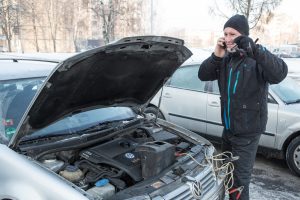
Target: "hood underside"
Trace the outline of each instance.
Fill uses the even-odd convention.
[[[137,37],[125,38],[115,43],[82,53],[68,59],[61,63],[52,73],[48,78],[26,113],[20,128],[13,139],[17,139],[17,133],[25,135],[28,130],[35,130],[46,126],[64,116],[98,107],[117,106],[140,106],[148,102],[157,92],[162,86],[166,78],[170,77],[179,66],[193,54],[183,45],[183,41],[175,38],[152,36],[145,36],[143,37]]]

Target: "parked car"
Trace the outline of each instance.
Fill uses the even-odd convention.
[[[8,51],[6,47],[2,46],[0,46],[0,52],[7,52]]]
[[[42,83],[58,63],[58,60],[48,60],[44,59],[42,60],[23,57],[14,58],[9,56],[1,56],[0,61],[1,64],[0,69],[0,114],[2,123],[0,125],[0,142],[7,144],[12,136],[15,132],[18,125],[31,100]]]
[[[220,102],[220,96],[217,81],[210,81],[204,82],[199,80],[198,75],[198,70],[202,60],[189,60],[179,68],[165,84],[162,91],[158,92],[149,105],[145,112],[150,113],[166,120],[170,122],[175,123],[201,135],[215,142],[220,142],[223,128],[221,121]],[[300,92],[298,83],[288,77],[279,84],[269,86],[268,105],[268,121],[266,130],[262,135],[259,144],[260,145],[259,152],[265,153],[267,156],[285,159],[290,169],[298,175],[300,175]]]
[[[32,88],[31,83],[11,85],[7,85],[5,77],[0,80],[2,91],[7,90],[11,87],[27,90],[29,84],[31,90],[36,89],[32,100],[16,128],[10,129],[16,122],[3,109],[1,115],[3,122],[0,133],[7,145],[0,145],[0,199],[20,199],[24,200],[57,199],[83,200],[94,199],[150,200],[173,199],[181,200],[190,199],[223,199],[225,192],[224,181],[226,177],[226,169],[218,168],[212,161],[215,149],[209,141],[194,133],[176,125],[143,113],[142,110],[161,87],[165,79],[170,76],[184,61],[190,57],[191,53],[183,44],[182,40],[166,37],[145,36],[126,38],[112,44],[78,54],[60,63],[40,85],[35,76]],[[3,94],[5,101],[10,95]],[[12,95],[13,100],[19,96]],[[24,80],[31,80],[29,76]]]

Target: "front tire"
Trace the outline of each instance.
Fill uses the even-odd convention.
[[[156,116],[157,114],[157,117],[161,119],[165,119],[162,113],[160,112],[158,108],[154,107],[150,106],[152,107],[148,107],[144,110],[144,114],[145,113],[153,115],[154,119]]]
[[[300,135],[292,140],[288,146],[286,153],[286,158],[287,164],[291,171],[300,176]]]

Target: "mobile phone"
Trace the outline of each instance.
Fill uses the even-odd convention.
[[[223,44],[222,48],[225,49],[227,48],[226,43],[224,41]]]

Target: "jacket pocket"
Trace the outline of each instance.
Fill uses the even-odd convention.
[[[256,133],[260,131],[260,103],[258,102],[255,102],[251,103],[233,103],[232,108],[233,106],[232,113],[233,114],[231,117],[232,123],[231,121],[232,125],[231,129],[235,135],[244,134],[249,134]]]

